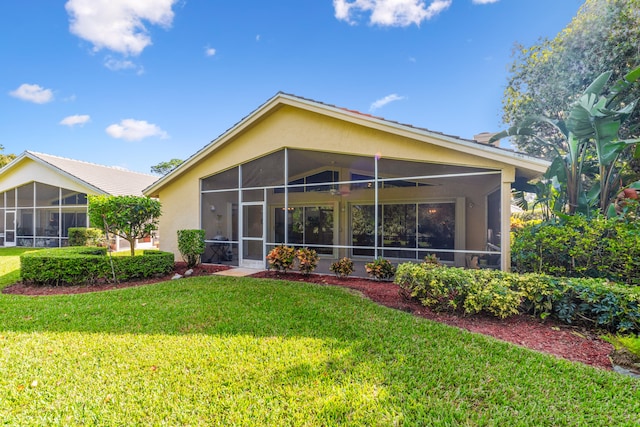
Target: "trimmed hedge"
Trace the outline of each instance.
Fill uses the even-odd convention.
[[[427,264],[403,263],[397,269],[395,283],[424,305],[435,310],[463,312],[467,314],[485,312],[501,318],[520,313],[531,313],[544,318],[550,315],[565,323],[577,323],[618,332],[640,332],[640,289],[610,283],[602,279],[582,278],[560,278],[537,274],[519,274],[503,272],[498,270],[471,270],[449,267],[437,267]]]
[[[70,247],[44,250],[24,253],[20,257],[22,281],[30,284],[56,286],[68,285],[93,284],[113,281],[110,258],[106,256],[107,252],[106,248],[92,247]],[[172,253],[153,250],[144,250],[142,256],[121,256],[111,257],[113,263],[117,281],[122,281],[166,275],[174,269],[174,257]]]
[[[588,219],[580,215],[573,215],[562,219],[536,224],[529,224],[513,232],[511,250],[513,271],[524,273],[539,273],[557,276],[604,278],[621,284],[640,285],[640,221],[633,221],[622,218],[614,218],[596,217]]]

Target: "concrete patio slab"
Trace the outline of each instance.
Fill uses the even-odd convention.
[[[258,273],[264,270],[259,269],[243,268],[231,268],[231,269],[220,271],[213,274],[217,275],[226,276],[238,277],[242,277],[249,276],[253,274]]]

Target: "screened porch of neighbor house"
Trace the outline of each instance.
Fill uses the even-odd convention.
[[[68,230],[72,227],[87,227],[87,194],[38,182],[31,182],[0,193],[0,246],[43,247],[56,247],[67,246],[68,240]]]

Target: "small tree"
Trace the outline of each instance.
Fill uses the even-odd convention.
[[[151,198],[138,196],[102,196],[88,196],[88,211],[91,224],[101,229],[106,233],[114,234],[130,242],[131,256],[135,255],[135,240],[147,237],[154,231],[158,229],[158,221],[161,214],[161,205],[159,201]]]

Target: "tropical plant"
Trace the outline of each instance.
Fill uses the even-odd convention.
[[[614,186],[619,184],[621,165],[618,160],[627,147],[636,144],[640,139],[621,140],[618,136],[620,128],[634,110],[637,100],[627,103],[621,102],[621,95],[640,78],[640,66],[630,72],[621,80],[612,85],[609,92],[605,94],[605,88],[611,76],[611,71],[603,73],[587,88],[568,112],[566,120],[558,120],[543,116],[533,116],[525,118],[521,123],[495,135],[492,141],[511,136],[530,136],[551,149],[556,155],[544,177],[545,181],[538,184],[538,194],[551,212],[573,214],[579,212],[589,215],[598,210],[603,213],[607,212],[612,201],[620,190]],[[563,138],[559,145],[540,137],[534,128],[534,124],[546,124],[555,129]]]
[[[269,269],[273,268],[277,271],[287,272],[286,271],[292,268],[295,260],[295,248],[284,245],[279,245],[272,249],[267,255],[268,267]]]
[[[135,256],[135,248],[136,240],[150,236],[152,232],[158,229],[158,223],[161,212],[161,204],[158,200],[147,197],[137,196],[107,196],[103,195],[95,196],[89,195],[88,200],[88,212],[91,224],[95,227],[102,229],[105,233],[117,235],[128,241],[130,245],[131,256]]]
[[[306,248],[301,248],[296,251],[295,255],[298,262],[298,269],[305,275],[309,274],[318,266],[319,257],[316,251],[312,249]]]
[[[334,262],[330,266],[330,271],[334,273],[337,277],[341,278],[345,278],[352,274],[354,270],[354,265],[352,260],[348,257],[344,257],[339,260]]]
[[[178,249],[183,259],[187,264],[187,268],[192,268],[199,264],[201,260],[201,256],[205,251],[206,247],[204,239],[205,237],[205,231],[200,229],[186,229],[177,231],[178,245]]]
[[[365,271],[376,280],[387,280],[393,277],[396,271],[396,267],[388,260],[384,258],[380,257],[372,261],[365,264]]]
[[[439,258],[434,254],[429,254],[425,256],[423,260],[423,264],[426,266],[433,267],[441,266],[441,264]]]

